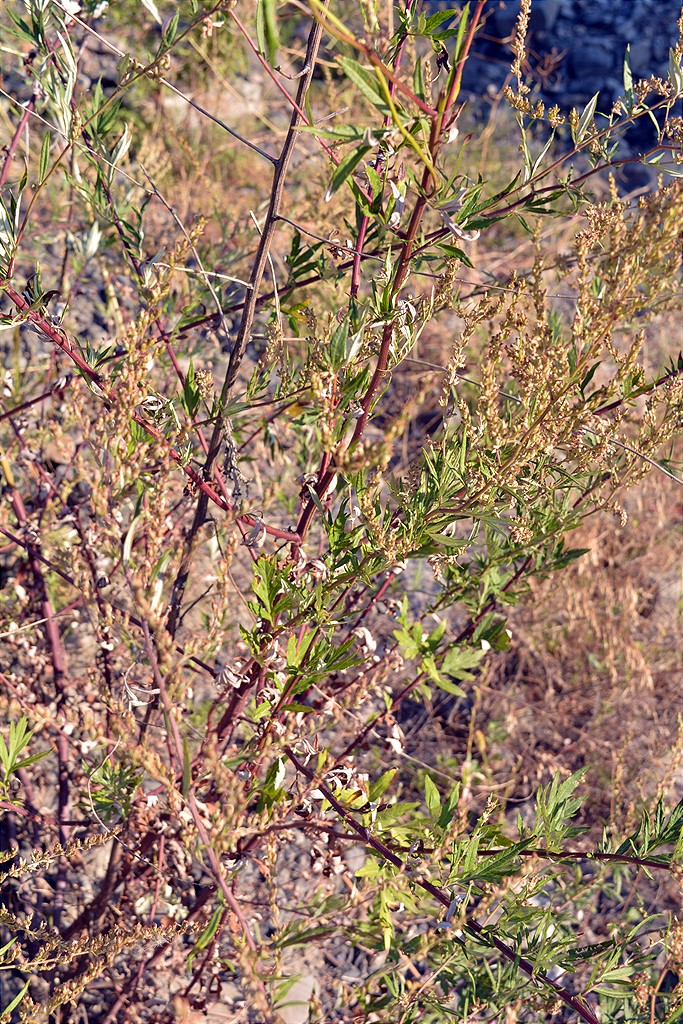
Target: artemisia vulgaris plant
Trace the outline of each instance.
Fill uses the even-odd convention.
[[[626,54],[623,95],[606,109],[598,94],[584,110],[546,109],[524,76],[529,0],[520,5],[503,123],[477,120],[461,94],[462,75],[495,4],[481,0],[436,11],[416,0],[207,2],[17,0],[0,11],[3,72],[0,243],[3,374],[0,420],[2,595],[2,940],[3,1020],[92,1022],[220,1019],[340,1021],[679,1021],[683,924],[675,917],[683,808],[659,803],[582,841],[582,771],[549,776],[521,814],[509,802],[516,780],[473,777],[462,757],[440,766],[419,761],[410,724],[440,696],[467,727],[481,673],[510,646],[509,609],[581,556],[571,532],[597,512],[624,516],[619,497],[648,473],[678,477],[674,445],[682,420],[682,361],[672,337],[669,359],[654,372],[643,348],[655,321],[680,305],[682,39],[670,51],[669,78],[634,79]],[[635,199],[619,193],[615,173],[634,161],[650,168],[652,186]],[[651,144],[635,156],[624,137],[638,121],[651,124]]]

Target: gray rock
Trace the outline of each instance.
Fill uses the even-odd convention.
[[[309,1019],[309,1012],[311,997],[318,987],[318,981],[312,973],[306,973],[299,977],[287,994],[285,998],[278,1007],[278,1015],[285,1024],[305,1024]]]
[[[506,39],[512,34],[519,11],[519,4],[518,0],[509,0],[505,4],[499,7],[494,10],[491,18],[493,34],[502,39]]]
[[[668,66],[669,50],[676,41],[673,36],[673,32],[668,34],[655,37],[652,42],[653,59],[658,62],[666,63]]]
[[[602,4],[594,0],[590,0],[580,10],[576,12],[579,20],[591,27],[609,26],[615,23],[617,12],[614,5],[610,5]]]
[[[608,105],[608,101],[612,102],[624,94],[623,78],[612,77],[605,80],[604,87],[601,91],[601,98],[605,96],[605,101],[600,104],[604,110]]]
[[[560,12],[560,0],[543,0],[540,3],[532,4],[530,21],[530,25],[533,31],[539,31],[548,32],[554,27]]]
[[[587,43],[586,45],[573,49],[569,57],[569,64],[572,74],[580,81],[575,84],[584,84],[584,79],[599,76],[603,78],[609,74],[615,63],[614,54],[603,45],[596,43]]]
[[[561,0],[535,0],[532,4],[530,19],[530,28],[532,32],[549,32],[554,26],[560,13]],[[495,31],[501,38],[507,38],[513,31],[520,7],[519,0],[506,0],[505,4],[494,11],[492,20]]]
[[[618,23],[616,27],[616,33],[619,37],[627,42],[629,42],[636,38],[637,33],[636,24],[632,19]]]
[[[650,40],[645,37],[640,37],[633,42],[630,47],[630,63],[633,74],[639,77],[647,77],[652,71],[652,49]]]

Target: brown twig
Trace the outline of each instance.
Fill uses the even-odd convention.
[[[234,342],[220,395],[218,411],[203,470],[204,481],[210,479],[222,444],[225,432],[225,411],[243,359],[257,306],[258,293],[274,239],[288,168],[298,137],[297,127],[301,117],[300,111],[311,83],[322,32],[320,25],[316,21],[310,30],[305,58],[306,73],[299,80],[296,106],[291,116],[289,128],[273,174],[269,205],[252,268],[238,332]],[[179,569],[174,583],[168,620],[168,630],[174,637],[179,622],[181,606],[190,572],[190,564],[199,531],[206,520],[208,497],[203,490],[198,500],[193,521],[187,536]],[[284,538],[299,544],[299,537]]]

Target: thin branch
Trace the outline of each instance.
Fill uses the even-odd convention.
[[[4,185],[9,173],[10,166],[18,147],[21,136],[35,106],[37,87],[37,82],[34,88],[34,94],[24,107],[22,115],[15,131],[9,144],[6,148],[5,156],[0,173],[0,186]]]
[[[297,92],[297,106],[292,114],[288,131],[273,176],[269,205],[250,277],[247,295],[244,303],[240,325],[234,342],[220,395],[218,411],[203,470],[204,481],[210,479],[226,432],[225,411],[245,353],[257,305],[258,293],[273,242],[290,160],[299,135],[296,129],[300,120],[300,110],[311,83],[322,32],[318,23],[314,22],[309,35],[305,61],[308,70],[300,80]],[[202,488],[184,548],[180,566],[173,587],[168,623],[169,632],[174,636],[179,623],[181,605],[189,577],[190,563],[199,531],[206,520],[208,497]],[[298,544],[298,537],[294,531],[288,539]]]
[[[0,287],[25,315],[24,319],[36,327],[45,334],[77,365],[83,376],[91,382],[90,391],[107,403],[115,402],[116,394],[110,391],[106,379],[84,360],[64,330],[50,321],[42,311],[30,309],[30,303],[6,281],[0,281]],[[156,427],[137,412],[132,410],[129,417],[134,421],[164,447],[166,453],[184,472],[205,498],[207,507],[209,500],[225,511],[230,512],[234,510],[234,505],[230,498],[221,497],[211,485],[191,466],[185,460],[180,453]],[[266,533],[276,539],[298,544],[299,538],[294,530],[283,530],[264,523]],[[248,512],[238,517],[237,521],[252,528],[260,521]]]

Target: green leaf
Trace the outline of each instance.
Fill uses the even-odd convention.
[[[599,93],[596,93],[586,105],[580,117],[576,131],[572,130],[573,141],[578,145],[582,142],[590,127],[594,117]]]
[[[43,139],[40,158],[39,169],[39,183],[43,182],[47,174],[49,164],[50,146],[51,141],[49,133],[46,133]]]
[[[279,36],[277,26],[277,20],[275,8],[275,0],[258,0],[256,15],[256,31],[258,47],[261,54],[266,57],[271,67],[276,67],[275,63],[279,46]]]
[[[353,84],[355,84],[368,101],[384,115],[390,112],[383,94],[378,83],[375,73],[365,68],[352,58],[344,57],[339,57],[338,62],[345,74]]]
[[[473,676],[469,670],[479,665],[484,656],[485,652],[479,648],[458,646],[450,649],[444,659],[441,668],[442,672],[455,679],[464,680],[471,680]]]
[[[331,197],[341,186],[352,173],[358,164],[370,149],[368,145],[362,145],[344,157],[336,168],[329,186],[325,194],[326,203]]]
[[[180,11],[177,11],[166,25],[163,32],[163,37],[160,52],[172,45],[176,38],[180,15]]]
[[[439,792],[437,787],[428,774],[424,779],[425,796],[425,800],[431,816],[433,820],[438,819],[441,813],[441,801]]]
[[[183,738],[183,767],[182,790],[183,795],[186,799],[189,792],[191,782],[192,770],[192,759],[188,741],[186,735]]]
[[[29,756],[15,763],[12,770],[15,772],[27,766],[35,763],[43,759],[52,752],[48,749]]]
[[[469,18],[470,8],[469,2],[464,5],[461,13],[459,22],[454,51],[453,68],[454,72],[461,57],[461,50]]]
[[[335,371],[341,369],[345,365],[347,341],[350,326],[346,317],[337,327],[331,337],[327,349],[327,355],[329,360],[330,368]]]
[[[466,870],[464,875],[458,877],[458,882],[462,885],[469,881],[484,881],[492,883],[497,883],[507,876],[518,873],[519,865],[519,854],[531,845],[533,839],[527,839],[511,845],[492,856],[479,858],[473,866],[468,865],[466,860]]]
[[[677,95],[683,94],[683,72],[681,68],[681,56],[673,49],[669,49],[669,75],[676,91]]]
[[[162,24],[162,19],[156,6],[154,0],[142,0],[143,5],[145,6],[150,13],[156,22],[160,25]]]
[[[576,815],[586,797],[574,797],[573,793],[589,769],[585,767],[570,775],[564,782],[560,782],[560,775],[555,775],[551,784],[544,788],[539,788],[536,801],[536,828],[538,835],[545,839],[549,849],[558,851],[560,842],[564,839],[578,835],[585,831],[583,828],[573,826],[567,823]]]
[[[392,768],[383,773],[381,777],[369,787],[369,801],[374,802],[380,799],[391,783],[398,770],[397,768]]]
[[[456,811],[460,797],[460,784],[456,784],[452,790],[442,808],[437,824],[439,828],[444,829],[449,825]]]
[[[323,938],[329,935],[332,930],[329,926],[316,926],[318,927],[305,928],[285,938],[275,938],[271,940],[273,947],[278,949],[282,949],[291,946],[306,944],[318,938]]]
[[[445,243],[439,243],[438,248],[448,257],[457,259],[469,268],[475,267],[471,260],[464,251],[453,245]]]
[[[217,896],[219,905],[215,908],[203,932],[197,939],[188,957],[188,970],[190,970],[193,961],[197,953],[208,947],[209,944],[216,934],[225,909],[225,899],[221,890],[218,890]]]
[[[419,805],[415,802],[399,802],[388,807],[377,815],[377,820],[383,828],[391,827],[400,817],[414,810]]]
[[[355,876],[359,878],[376,878],[382,871],[383,865],[374,857],[369,857],[367,861],[355,872]]]
[[[458,11],[454,9],[446,9],[448,10],[439,11],[432,15],[426,18],[422,34],[429,35],[435,31],[444,21],[451,20],[458,15]]]
[[[447,626],[446,620],[444,617],[437,625],[428,636],[427,640],[427,644],[430,651],[436,650],[445,633]]]
[[[29,988],[31,979],[26,981],[23,987],[14,998],[0,1013],[0,1017],[4,1017],[10,1014],[19,1004],[23,999]]]
[[[543,160],[554,141],[555,137],[555,133],[553,130],[530,169],[529,177],[533,178],[541,166]]]
[[[185,379],[182,396],[182,402],[183,406],[190,417],[194,416],[200,401],[201,397],[197,384],[193,362],[191,359]]]
[[[140,516],[136,515],[132,520],[128,528],[124,541],[122,552],[122,561],[124,566],[129,564],[131,557],[133,544],[136,530],[141,521]]]
[[[434,680],[439,689],[452,695],[462,698],[466,698],[467,694],[461,687],[444,676],[439,673],[438,677]]]
[[[383,182],[373,166],[369,163],[366,168],[366,173],[371,186],[373,197],[374,200],[382,193],[383,187]]]
[[[0,733],[0,760],[2,763],[3,768],[6,774],[9,773],[13,760],[10,756],[10,754],[4,739]]]
[[[630,43],[626,48],[623,66],[623,78],[625,98],[627,102],[627,110],[630,112],[633,106],[634,101],[633,78],[630,63]]]

